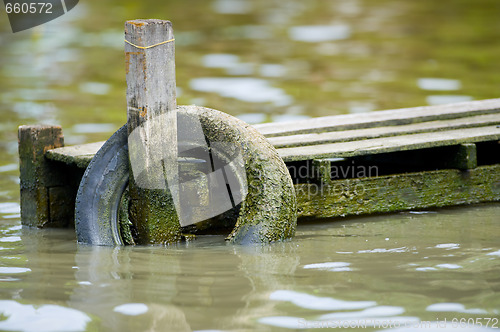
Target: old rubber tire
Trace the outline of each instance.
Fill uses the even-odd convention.
[[[211,141],[237,142],[241,145],[249,188],[247,195],[243,201],[232,232],[227,236],[227,240],[234,243],[267,243],[291,238],[295,232],[297,216],[296,197],[292,181],[284,163],[273,146],[253,127],[240,120],[222,112],[206,108],[193,106],[180,106],[177,111],[183,116],[197,118],[207,139]],[[96,245],[123,245],[124,241],[121,237],[118,216],[122,195],[128,184],[129,173],[128,162],[127,129],[126,124],[116,132],[102,147],[96,154],[87,168],[78,189],[75,210],[75,224],[78,242]]]
[[[77,194],[75,206],[75,226],[78,242],[87,244],[112,246],[117,245],[124,245],[119,230],[118,213],[122,195],[128,184],[129,177],[127,131],[127,125],[124,125],[109,138],[95,155],[83,175]]]

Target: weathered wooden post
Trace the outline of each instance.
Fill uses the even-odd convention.
[[[25,125],[18,128],[20,166],[21,221],[23,225],[41,227],[63,227],[68,225],[73,218],[75,188],[70,186],[67,176],[68,170],[66,165],[58,165],[44,157],[47,150],[64,146],[64,137],[60,126],[40,125]]]
[[[126,64],[128,137],[130,169],[130,218],[140,234],[140,242],[144,244],[165,244],[180,241],[180,225],[174,203],[178,200],[177,137],[175,63],[174,37],[171,21],[150,20],[129,20],[125,25],[125,52]]]

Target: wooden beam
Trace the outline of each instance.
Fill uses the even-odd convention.
[[[472,128],[425,133],[380,138],[356,141],[326,144],[289,148],[284,148],[278,149],[279,154],[285,162],[301,160],[349,157],[392,152],[429,148],[441,146],[445,146],[488,141],[495,141],[500,139],[500,129],[496,126],[488,126],[484,127]]]
[[[459,103],[443,105],[418,107],[393,110],[379,111],[367,113],[330,116],[315,118],[304,120],[279,123],[268,123],[255,125],[256,128],[267,137],[282,136],[311,133],[315,133],[378,127],[400,125],[430,121],[447,120],[496,113],[500,111],[500,99],[485,100]]]
[[[284,148],[313,145],[362,140],[411,134],[466,128],[478,127],[494,125],[500,123],[500,110],[499,113],[447,120],[430,121],[411,124],[358,129],[328,132],[284,136],[270,137],[267,139],[277,148]]]
[[[299,217],[327,218],[376,213],[384,213],[416,209],[425,209],[449,206],[485,202],[500,201],[500,165],[491,165],[474,168],[466,172],[451,169],[399,174],[393,175],[332,181],[327,186],[314,183],[300,184],[295,185],[298,201]]]

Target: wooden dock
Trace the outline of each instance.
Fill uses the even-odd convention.
[[[290,171],[297,195],[299,216],[321,218],[422,209],[485,202],[500,201],[500,99],[384,111],[362,114],[331,116],[293,122],[254,125],[275,146]],[[43,144],[35,144],[35,138],[25,136],[25,140],[31,140],[32,150],[43,151],[43,159],[39,155],[37,161],[46,170],[62,170],[66,174],[57,181],[40,181],[46,188],[38,191],[43,197],[36,202],[48,201],[34,219],[23,219],[23,223],[35,226],[61,226],[61,218],[71,218],[76,188],[83,171],[103,142],[64,147],[59,136],[56,143],[45,140]],[[34,158],[35,154],[28,156],[21,149],[22,137],[20,133],[20,158]],[[38,176],[53,177],[58,175],[38,172]],[[64,207],[52,200],[64,198]],[[21,175],[21,184],[29,182]],[[49,206],[59,206],[55,213]]]

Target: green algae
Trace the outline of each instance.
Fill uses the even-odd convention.
[[[237,143],[242,152],[244,160],[248,186],[248,191],[242,203],[234,228],[227,238],[228,242],[237,243],[266,243],[283,240],[292,237],[295,232],[297,213],[296,199],[291,178],[285,165],[275,149],[259,132],[249,125],[224,113],[206,108],[190,106],[191,107],[180,107],[179,111],[198,117],[208,141],[229,143],[233,144]]]

